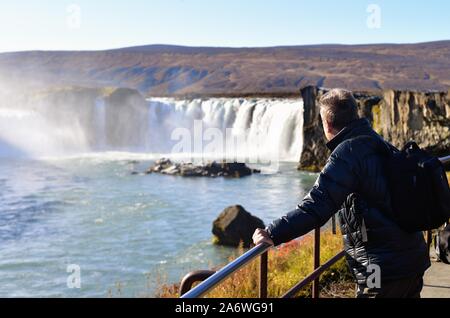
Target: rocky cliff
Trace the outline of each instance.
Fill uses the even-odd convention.
[[[147,140],[142,140],[144,136],[148,136],[149,131],[148,120],[148,108],[145,99],[137,90],[125,88],[117,88],[104,97],[105,107],[105,120],[106,144],[115,149],[124,149],[131,148],[136,149],[145,144]]]
[[[360,115],[369,119],[374,129],[397,147],[401,147],[410,140],[415,140],[420,146],[436,155],[450,154],[450,92],[423,92],[386,90],[378,94],[354,93],[359,105]],[[302,89],[301,94],[304,101],[304,148],[300,161],[299,170],[320,171],[329,155],[325,140],[320,117],[318,101],[327,89],[310,86]]]

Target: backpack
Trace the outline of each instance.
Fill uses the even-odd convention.
[[[391,153],[386,163],[389,190],[390,189],[393,218],[399,226],[408,232],[428,231],[438,228],[450,219],[450,189],[444,167],[437,157],[433,157],[423,150],[414,142],[408,142],[400,152]]]
[[[432,156],[422,149],[414,142],[410,142],[405,145],[401,151],[397,150],[380,139],[376,138],[379,146],[382,141],[383,152],[385,155],[385,168],[391,200],[391,210],[389,215],[398,226],[409,233],[432,230],[440,227],[450,219],[450,189],[445,170],[443,165],[437,157]],[[363,136],[369,138],[373,141],[376,137]]]

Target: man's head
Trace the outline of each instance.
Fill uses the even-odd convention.
[[[324,95],[321,98],[319,102],[320,106],[320,113],[322,120],[326,138],[330,141],[344,128],[350,123],[359,118],[358,113],[358,108],[357,103],[352,93],[352,92],[342,89],[332,89]]]

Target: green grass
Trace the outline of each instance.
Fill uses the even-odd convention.
[[[292,287],[308,275],[313,272],[313,237],[310,235],[299,241],[295,241],[285,245],[280,248],[269,251],[269,274],[268,279],[269,291],[269,297],[279,298]],[[257,260],[236,273],[207,295],[208,298],[256,298],[258,287],[258,270],[259,264]],[[323,274],[320,280],[321,294],[322,297],[354,297],[354,289],[355,285],[352,277],[345,260],[341,260],[330,269]],[[322,236],[321,260],[322,264],[340,252],[343,248],[342,239],[340,235],[333,235],[329,232],[325,232]],[[171,285],[161,284],[158,289],[156,297],[167,298],[179,297],[179,284]],[[300,292],[296,297],[311,297],[311,285]]]

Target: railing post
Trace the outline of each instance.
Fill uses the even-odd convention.
[[[333,215],[332,220],[332,234],[335,235],[337,234],[337,230],[336,217],[337,216]]]
[[[266,252],[261,255],[260,260],[259,281],[259,298],[266,299],[268,296],[268,252]]]
[[[318,269],[320,266],[320,235],[321,229],[317,227],[314,231],[314,271]],[[319,298],[320,296],[320,291],[319,287],[320,277],[316,278],[313,283],[312,297],[315,298]]]
[[[282,298],[291,298],[295,297],[296,294],[305,287],[310,285],[315,279],[319,277],[327,270],[343,258],[345,257],[346,253],[345,251],[342,251],[329,260],[323,265],[318,268],[320,269],[318,269],[296,285],[290,289],[287,293],[282,296]]]

